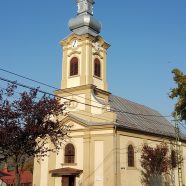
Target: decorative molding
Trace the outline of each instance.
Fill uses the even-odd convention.
[[[62,40],[59,43],[61,44],[59,45],[66,46],[70,44],[72,40],[77,39],[79,41],[84,41],[88,39],[92,42],[99,42],[101,47],[105,48],[103,49],[108,49],[110,47],[110,43],[109,45],[101,36],[93,36],[89,34],[80,35],[74,34],[69,35],[67,38],[66,38]]]
[[[68,57],[70,57],[74,54],[81,54],[81,52],[76,50],[73,51],[68,54]]]
[[[77,163],[61,163],[61,166],[77,166]]]
[[[69,107],[67,107],[71,110],[77,108],[78,104],[78,100],[75,98],[73,98],[73,95],[71,99],[69,102]]]
[[[105,107],[103,106],[108,106],[109,104],[106,99],[100,98],[99,98],[95,95],[95,91],[92,91],[92,95],[95,100],[104,107],[100,108],[102,109]]]
[[[99,53],[101,52],[95,51],[97,52],[93,52],[93,55],[96,55],[100,57],[100,59],[103,59],[103,56]]]

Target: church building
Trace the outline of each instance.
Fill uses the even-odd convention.
[[[101,28],[101,23],[94,18],[93,13],[94,0],[77,0],[77,15],[69,21],[69,26],[71,34],[61,41],[62,51],[62,75],[61,88],[54,93],[62,98],[62,102],[68,104],[67,113],[63,118],[63,123],[71,126],[70,137],[65,140],[62,148],[58,154],[50,153],[44,160],[39,162],[35,158],[33,178],[33,186],[141,186],[141,168],[140,164],[141,150],[143,144],[154,146],[164,141],[168,143],[171,149],[171,143],[175,141],[175,129],[160,113],[150,108],[114,95],[108,91],[107,76],[107,51],[110,46],[100,34]],[[186,137],[181,136],[182,143],[181,146],[182,157],[186,157]],[[182,168],[182,181],[186,186],[186,160],[184,158]],[[178,168],[173,171],[175,186],[179,186]],[[160,186],[166,185],[166,181],[164,178]]]

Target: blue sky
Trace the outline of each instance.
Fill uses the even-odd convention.
[[[179,68],[186,74],[186,0],[127,0],[103,1],[97,0],[94,9],[94,16],[102,22],[102,30],[101,34],[111,46],[108,52],[108,64],[107,68],[108,76],[109,91],[114,94],[156,109],[164,115],[169,115],[173,110],[174,102],[168,98],[168,93],[174,85],[172,78],[171,70],[175,67]],[[70,34],[67,24],[69,19],[76,15],[76,0],[34,0],[30,1],[26,0],[1,0],[0,5],[0,67],[54,86],[59,88],[61,79],[61,59],[62,55],[59,41]],[[9,75],[0,71],[0,76],[15,80],[16,79],[20,82],[34,86],[39,85]],[[41,88],[49,91],[53,90],[42,86]]]

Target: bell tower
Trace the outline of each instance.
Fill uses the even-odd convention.
[[[64,39],[60,43],[63,48],[62,53],[63,51],[62,68],[62,74],[61,89],[72,88],[85,85],[93,85],[97,88],[106,91],[108,90],[107,84],[106,73],[107,54],[107,50],[110,45],[104,41],[104,40],[99,34],[101,30],[101,23],[95,19],[94,20],[93,14],[93,10],[94,0],[77,0],[77,15],[69,21],[69,28],[71,31],[71,35]]]

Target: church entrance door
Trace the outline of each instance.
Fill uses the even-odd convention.
[[[76,186],[75,181],[75,176],[63,176],[62,179],[62,186]]]

